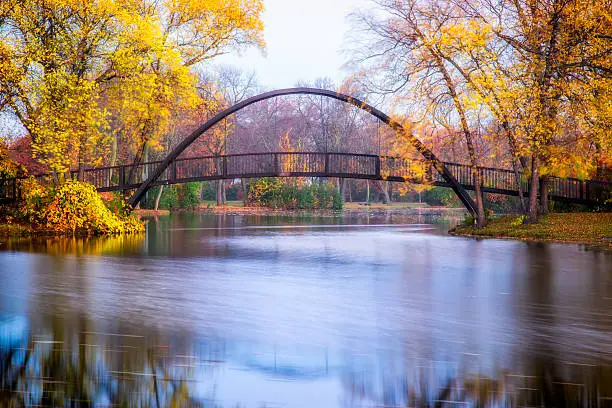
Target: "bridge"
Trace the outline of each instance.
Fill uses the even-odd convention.
[[[229,180],[243,178],[278,177],[307,177],[381,180],[427,184],[445,187],[452,187],[428,161],[414,161],[393,157],[363,154],[302,152],[271,152],[263,153],[241,154],[179,158],[173,160],[156,180],[151,183],[149,187],[202,181]],[[101,192],[138,190],[163,161],[152,161],[145,163],[84,169],[81,180],[92,184]],[[552,200],[588,204],[602,204],[612,189],[612,183],[596,181],[551,177],[550,182],[550,196]],[[484,167],[480,167],[482,190],[491,193],[518,196],[515,174],[512,170]],[[464,189],[474,190],[472,171],[470,165],[444,162],[445,167]],[[13,201],[18,196],[17,179],[8,179],[0,182],[0,198]],[[39,182],[51,183],[51,174],[35,175]],[[526,181],[521,181],[523,191],[528,192]],[[70,177],[77,178],[78,172],[73,170]]]
[[[269,177],[334,177],[421,183],[429,183],[452,188],[462,203],[472,215],[476,213],[476,205],[467,190],[474,190],[473,177],[476,171],[480,172],[482,191],[510,195],[519,195],[515,173],[511,170],[481,167],[476,169],[468,165],[443,162],[415,136],[400,123],[376,108],[356,98],[334,91],[312,88],[291,88],[267,92],[244,100],[216,114],[184,139],[161,161],[95,168],[84,170],[82,180],[91,183],[100,191],[134,191],[127,203],[134,207],[139,203],[150,188],[158,185],[227,179]],[[281,152],[234,154],[219,156],[193,157],[181,157],[184,151],[204,133],[234,113],[254,103],[281,96],[302,94],[316,95],[341,101],[359,108],[391,127],[396,133],[400,133],[421,155],[426,168],[426,172],[415,172],[413,164],[401,158],[365,154],[326,152]],[[598,181],[585,181],[552,177],[550,181],[550,199],[580,203],[603,203],[610,195],[612,184]],[[0,200],[16,200],[19,193],[17,179],[0,180]],[[38,180],[43,181],[50,179],[50,175],[38,175]],[[520,180],[523,192],[528,192],[528,185]],[[74,171],[70,175],[75,178],[78,173]]]

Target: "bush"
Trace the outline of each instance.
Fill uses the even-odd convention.
[[[473,226],[475,223],[475,218],[471,215],[466,215],[463,221],[462,220],[462,225],[467,226]]]
[[[37,182],[35,178],[31,177],[19,181],[19,188],[21,196],[20,214],[22,218],[26,219],[27,221],[35,223],[37,218],[43,213],[48,203],[50,190],[44,187]]]
[[[216,200],[216,187],[214,182],[203,182],[202,184],[201,199],[207,201],[212,201]]]
[[[316,199],[315,192],[312,190],[317,189],[310,186],[304,186],[297,190],[297,208],[302,209],[310,209],[317,208],[316,203]],[[287,208],[292,208],[291,206]]]
[[[247,203],[252,206],[266,206],[274,208],[277,208],[278,198],[281,196],[282,184],[279,179],[273,178],[260,178],[251,183],[248,194]]]
[[[332,208],[332,209],[337,210],[342,210],[344,205],[344,201],[338,189],[334,189],[333,195]]]
[[[194,210],[197,208],[200,202],[200,189],[201,183],[197,182],[189,182],[191,183],[182,184],[174,186],[176,190],[177,194],[178,207],[181,209]]]
[[[129,214],[130,210],[129,206],[126,205],[123,195],[118,191],[114,191],[112,192],[100,193],[100,195],[107,208],[114,214],[127,215]]]
[[[33,224],[58,233],[84,233],[97,235],[140,232],[144,230],[144,223],[131,216],[121,215],[122,210],[115,208],[113,212],[106,206],[102,198],[93,185],[72,180],[67,181],[57,188],[40,186],[34,179],[28,179],[22,183],[22,195],[23,199],[20,209],[21,215]]]
[[[452,207],[460,207],[461,203],[460,201],[452,189],[443,187],[434,187],[422,193],[422,200],[429,205],[440,206],[440,205]]]
[[[335,187],[328,183],[316,183],[299,186],[295,184],[285,184],[280,179],[274,178],[261,178],[253,181],[250,185],[247,201],[247,205],[289,209],[342,209],[343,205],[342,197]]]
[[[179,209],[193,210],[197,208],[200,202],[201,190],[202,183],[198,182],[192,182],[190,183],[173,185],[171,186],[164,186],[159,203],[159,209],[166,209],[171,211]],[[154,187],[148,192],[146,201],[142,203],[142,208],[151,209],[155,208],[155,201],[161,187]]]

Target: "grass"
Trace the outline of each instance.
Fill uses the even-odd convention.
[[[225,205],[221,206],[217,206],[217,205],[216,201],[212,200],[206,200],[199,203],[198,208],[202,208],[207,209],[205,208],[222,207],[244,207],[244,202],[242,201],[227,201]]]
[[[553,213],[540,217],[538,223],[528,224],[518,224],[516,216],[506,216],[491,220],[485,228],[477,230],[474,226],[459,225],[450,232],[455,234],[482,237],[508,238],[524,240],[548,241],[596,245],[612,248],[612,213]]]
[[[364,203],[358,202],[344,202],[344,209],[348,209],[350,210],[371,208],[372,209],[398,209],[421,208],[429,208],[430,206],[425,203],[399,202],[392,202],[388,204],[384,204],[379,202],[373,202],[366,206]]]

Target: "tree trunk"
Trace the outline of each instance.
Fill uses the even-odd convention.
[[[142,158],[142,163],[148,162],[149,158],[149,145],[147,142],[144,146],[144,148]],[[148,170],[146,166],[143,166],[142,171],[142,182],[146,181],[148,178]],[[148,203],[149,197],[149,190],[147,190],[143,199],[144,203]]]
[[[154,211],[157,212],[159,207],[159,203],[163,192],[164,186],[165,185],[161,184],[157,196],[155,200]]]
[[[517,188],[517,190],[519,194],[519,200],[522,214],[527,214],[527,208],[525,204],[525,199],[521,181],[521,173],[519,169],[517,161],[513,158],[513,167],[515,179],[515,184]]]
[[[142,163],[143,157],[144,157],[147,150],[147,146],[148,142],[145,142],[134,158],[134,164],[137,164]],[[135,171],[136,167],[131,167],[129,172],[127,176],[126,184],[129,185],[134,183],[135,179]]]
[[[481,184],[480,173],[477,168],[473,169],[477,166],[473,166],[472,171],[475,189],[477,211],[476,228],[483,228],[486,224],[486,218],[484,210],[484,203],[483,196],[481,188]]]
[[[389,195],[386,184],[386,182],[381,180],[380,182],[379,180],[379,185],[381,189],[382,197],[383,204],[389,204],[390,200]]]
[[[224,187],[223,184],[223,180],[218,180],[216,184],[216,198],[217,206],[221,206],[224,204],[223,199],[223,191]]]
[[[538,216],[538,194],[539,172],[539,163],[538,158],[534,155],[532,158],[531,174],[529,186],[529,207],[528,222],[533,223],[537,222]]]
[[[443,77],[456,109],[459,116],[461,128],[464,135],[468,151],[472,173],[472,178],[474,183],[476,196],[476,203],[477,209],[476,220],[477,228],[483,228],[486,224],[486,219],[484,211],[484,205],[481,190],[481,182],[480,173],[478,169],[476,154],[472,138],[472,134],[468,123],[466,111],[457,93],[455,85],[451,76],[445,67],[440,52],[428,46],[428,49],[436,61],[439,70]]]
[[[548,189],[549,189],[550,180],[548,176],[543,176],[540,180],[539,189],[540,187],[539,195],[539,199],[540,205],[539,214],[542,215],[548,214],[549,210],[549,193]]]
[[[348,189],[349,201],[350,203],[354,202],[352,200],[352,182],[348,180],[347,181]]]
[[[227,202],[227,192],[226,190],[224,181],[222,181],[222,196],[223,204],[225,205]]]
[[[241,183],[243,194],[243,201],[245,206],[247,206],[248,198],[248,189],[247,182],[244,180],[246,179],[241,179]]]
[[[368,204],[369,204],[370,194],[370,185],[369,180],[366,180],[366,198],[365,203]]]

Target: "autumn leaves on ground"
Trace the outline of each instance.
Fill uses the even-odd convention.
[[[472,165],[476,208],[474,233],[510,236],[528,231],[570,241],[562,222],[550,224],[549,209],[559,207],[549,202],[550,176],[610,181],[612,164],[612,12],[607,1],[551,0],[536,2],[500,0],[374,0],[348,17],[354,29],[347,39],[347,78],[338,85],[323,77],[307,85],[331,89],[376,103],[403,127],[399,133],[374,121],[366,112],[339,102],[308,96],[277,98],[250,106],[204,134],[183,155],[193,156],[282,151],[341,152],[376,154],[412,159],[420,157],[413,145],[416,137],[442,160]],[[0,113],[12,127],[5,127],[0,152],[0,179],[22,176],[20,203],[2,208],[4,230],[99,234],[138,232],[144,227],[125,209],[123,194],[99,194],[82,181],[86,168],[161,160],[190,132],[220,110],[266,90],[252,72],[217,64],[218,55],[243,51],[250,47],[265,50],[262,16],[266,0],[189,0],[137,1],[7,0],[0,2]],[[192,184],[152,189],[140,206],[147,208],[194,208],[204,199],[204,190],[212,190],[217,203],[223,204],[229,189],[237,189],[253,205],[340,209],[353,192],[369,200],[374,189],[382,201],[434,191],[433,186],[315,179],[291,180],[266,179]],[[525,200],[481,193],[478,165],[512,169],[518,191],[525,195]],[[584,233],[608,234],[609,215],[601,213],[581,217]],[[604,211],[610,208],[610,191],[603,191],[596,206],[579,208],[584,211]],[[509,221],[494,221],[485,229],[491,209],[518,214]],[[39,173],[49,174],[42,184],[27,176]],[[68,170],[75,170],[76,180],[69,180]]]
[[[497,219],[491,220],[485,228],[479,229],[466,225],[461,225],[453,229],[452,233],[459,235],[466,235],[480,237],[486,237],[507,238],[525,240],[547,241],[595,245],[612,249],[612,213],[550,213],[540,218],[538,223],[526,224],[517,216],[505,216]]]

